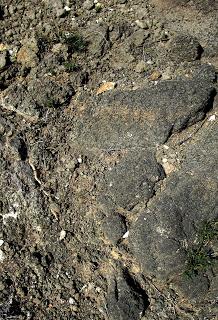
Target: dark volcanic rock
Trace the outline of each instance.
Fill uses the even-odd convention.
[[[109,291],[108,300],[108,309],[111,319],[122,320],[137,320],[141,318],[149,304],[148,297],[144,290],[140,288],[140,286],[131,278],[129,274],[124,274],[116,277],[111,284]]]
[[[157,162],[154,156],[150,153],[137,150],[131,150],[116,166],[107,171],[104,176],[103,182],[101,200],[105,203],[110,203],[110,205],[118,206],[130,209],[142,200],[146,202],[154,193],[154,189],[155,183],[164,178],[164,173],[162,168]],[[108,198],[110,202],[107,201]]]
[[[118,242],[126,232],[126,228],[124,218],[119,215],[118,213],[114,212],[113,212],[109,214],[103,219],[102,224],[103,230],[109,240],[111,241],[115,244],[119,243]]]
[[[146,88],[139,90],[123,92],[119,91],[107,94],[97,100],[96,106],[94,103],[81,115],[75,116],[74,125],[71,134],[72,143],[79,143],[80,147],[88,149],[95,148],[109,150],[113,150],[129,148],[144,148],[155,147],[159,144],[164,143],[172,132],[177,132],[194,123],[202,119],[207,111],[211,108],[214,94],[214,89],[206,81],[191,80],[187,81],[164,81],[155,86]]]
[[[96,104],[93,104],[82,113],[78,113],[74,118],[74,122],[70,136],[72,145],[78,144],[81,149],[91,150],[96,148],[108,152],[116,152],[123,151],[125,154],[114,167],[110,168],[106,171],[102,180],[98,187],[102,191],[100,197],[100,201],[105,204],[111,210],[119,206],[129,209],[133,208],[136,204],[142,201],[146,202],[153,196],[155,184],[165,176],[161,167],[157,162],[154,155],[157,146],[165,142],[171,133],[179,131],[203,118],[206,112],[211,108],[214,94],[214,89],[205,81],[191,80],[189,81],[165,81],[156,86],[146,88],[142,90],[123,92],[118,91],[111,94],[105,94],[102,98],[98,98]]]
[[[174,38],[170,44],[169,53],[171,59],[178,62],[185,61],[192,61],[196,60],[200,58],[203,51],[203,50],[197,39],[191,36],[187,35],[179,35]]]
[[[218,152],[218,127],[210,124],[203,129],[196,137],[192,144],[187,149],[182,167],[179,171],[174,173],[166,179],[166,184],[163,190],[153,198],[145,212],[142,213],[130,232],[130,246],[134,254],[140,262],[144,271],[153,274],[162,279],[167,279],[170,277],[178,277],[176,273],[185,271],[187,258],[186,254],[196,241],[197,231],[204,221],[212,221],[217,219],[218,191],[218,170],[217,166]],[[208,288],[208,283],[202,280],[202,285],[205,283],[204,289],[199,289],[203,295]],[[182,282],[187,295],[187,286],[184,285],[184,279]]]

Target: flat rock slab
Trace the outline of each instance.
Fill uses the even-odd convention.
[[[129,148],[145,148],[154,147],[165,142],[169,135],[173,132],[177,132],[194,123],[202,119],[207,111],[211,108],[214,94],[214,90],[208,82],[195,80],[184,81],[165,81],[161,82],[155,86],[133,91],[118,91],[106,94],[94,100],[90,107],[82,110],[75,117],[70,138],[73,143],[78,143],[83,148],[88,149],[95,148],[107,150],[113,150]]]

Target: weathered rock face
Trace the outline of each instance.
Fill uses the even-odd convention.
[[[139,260],[144,271],[153,274],[161,279],[175,278],[176,282],[178,277],[186,268],[187,253],[196,240],[197,231],[204,221],[212,221],[217,219],[218,179],[217,165],[218,153],[218,143],[217,138],[218,130],[217,125],[210,123],[195,138],[195,142],[190,144],[185,153],[181,169],[167,178],[162,191],[155,196],[149,204],[146,210],[141,214],[131,230],[129,239],[131,248]],[[201,295],[205,295],[208,289],[208,282],[204,280],[206,276],[202,274],[202,279],[197,280],[202,284],[197,291],[196,296]],[[190,281],[186,279],[181,275],[180,285]],[[193,299],[197,298],[189,292]]]
[[[160,163],[156,154],[163,144],[170,141],[173,134],[180,135],[205,117],[212,107],[215,93],[213,86],[214,77],[213,70],[207,72],[190,80],[166,81],[134,91],[116,91],[96,97],[84,105],[81,101],[73,101],[69,109],[52,108],[53,114],[50,119],[48,110],[54,106],[63,105],[72,95],[71,87],[66,85],[62,88],[58,82],[50,82],[46,77],[42,83],[36,79],[25,85],[11,85],[3,94],[1,126],[1,186],[1,201],[4,243],[1,249],[1,261],[8,266],[15,250],[25,246],[20,256],[29,270],[29,278],[33,277],[35,268],[40,279],[30,291],[39,298],[39,288],[44,288],[43,279],[49,271],[50,291],[57,290],[59,295],[58,305],[62,306],[62,280],[69,290],[63,298],[72,302],[71,296],[85,290],[84,309],[90,315],[89,298],[99,294],[95,305],[103,305],[101,289],[107,282],[105,290],[107,312],[112,319],[126,320],[137,319],[146,314],[152,292],[149,285],[145,290],[144,279],[157,279],[163,284],[170,283],[171,288],[194,303],[203,303],[205,292],[209,300],[216,294],[213,276],[205,271],[200,270],[195,278],[184,278],[189,252],[195,242],[198,228],[204,220],[216,220],[217,178],[217,129],[213,114],[212,121],[201,121],[202,127],[182,150],[180,166],[169,174]],[[56,276],[61,265],[70,277],[66,281]],[[25,269],[17,262],[21,271],[19,285],[25,282]],[[53,106],[45,105],[49,92],[53,94]],[[23,119],[17,125],[13,116]],[[127,269],[134,263],[133,274]],[[26,123],[36,116],[32,125]],[[112,278],[110,274],[114,267],[116,271]],[[51,302],[56,301],[56,295],[52,295]],[[79,295],[75,299],[82,306]],[[67,306],[64,315],[70,315]],[[5,293],[4,302],[9,297]],[[21,305],[19,296],[16,301]],[[29,109],[24,108],[25,101]],[[138,273],[140,281],[136,280]]]
[[[147,202],[153,195],[155,191],[154,187],[156,183],[164,178],[164,173],[162,168],[157,162],[155,155],[156,149],[160,144],[164,143],[173,132],[177,132],[198,121],[203,118],[205,114],[212,106],[214,91],[209,82],[194,80],[188,81],[168,81],[160,83],[159,85],[141,90],[129,92],[117,92],[110,94],[105,94],[103,98],[97,99],[96,103],[82,112],[78,111],[78,116],[74,117],[72,129],[69,135],[72,144],[78,145],[85,150],[98,150],[106,152],[121,152],[123,155],[116,165],[111,167],[105,172],[104,177],[98,187],[101,190],[100,199],[108,208],[113,210],[117,207],[122,207],[128,209],[132,208],[138,203],[142,201]]]
[[[156,147],[157,145],[165,142],[171,133],[179,131],[192,124],[202,119],[207,111],[212,107],[212,103],[215,92],[211,85],[205,81],[191,80],[189,81],[168,81],[162,82],[156,86],[129,92],[117,92],[110,94],[106,94],[87,110],[83,112],[83,115],[76,119],[71,136],[72,142],[77,141],[82,146],[87,149],[95,148],[107,150],[115,150],[129,148],[143,148]]]
[[[217,0],[45,0],[39,1],[1,0],[0,9],[1,34],[0,41],[0,184],[0,319],[35,320],[73,319],[80,320],[215,320],[217,312],[218,281],[216,275],[218,271],[217,176],[217,104],[215,95],[218,63],[217,20]]]
[[[105,171],[102,178],[97,185],[100,203],[105,207],[108,212],[113,212],[119,208],[130,210],[138,203],[147,203],[147,207],[139,216],[130,230],[129,247],[133,255],[141,265],[142,271],[165,281],[171,280],[184,295],[188,294],[187,286],[191,280],[183,279],[183,274],[186,268],[188,250],[194,243],[199,226],[206,220],[213,221],[218,217],[215,208],[217,204],[217,175],[216,171],[217,147],[217,129],[210,125],[202,132],[202,136],[187,148],[180,169],[172,174],[166,177],[163,169],[156,159],[155,154],[157,147],[167,141],[172,133],[177,133],[203,119],[205,115],[212,107],[215,91],[212,86],[213,76],[202,76],[186,81],[170,81],[162,82],[156,86],[130,92],[118,92],[106,94],[88,109],[74,118],[75,123],[69,136],[72,144],[79,144],[83,150],[99,150],[110,153],[117,152],[121,154],[116,164]],[[118,241],[124,231],[124,226],[115,220],[120,218],[114,214],[109,214],[108,218],[111,222],[110,238]],[[196,283],[195,298],[189,293],[192,298],[197,299],[208,290],[208,281],[202,273],[201,287]],[[156,190],[156,184],[165,178],[161,192]],[[103,225],[103,229],[108,233],[108,226]]]

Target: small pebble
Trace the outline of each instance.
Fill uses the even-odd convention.
[[[4,51],[0,53],[0,70],[4,68],[7,64],[7,51]]]
[[[1,249],[0,250],[0,262],[3,262],[5,258],[5,255]]]
[[[86,0],[83,4],[83,8],[86,10],[91,10],[94,6],[94,4],[93,0]]]
[[[123,236],[122,238],[124,239],[128,238],[129,234],[129,231],[127,231]]]
[[[137,20],[135,22],[138,27],[144,29],[148,29],[149,27],[147,23],[148,22]]]
[[[75,301],[71,296],[69,299],[69,304],[73,305],[75,302]]]
[[[215,115],[211,115],[208,120],[209,121],[215,121],[216,117]]]
[[[77,159],[78,163],[82,164],[81,163],[83,162],[81,157],[80,157]]]
[[[159,71],[155,70],[156,71],[153,71],[151,75],[150,74],[149,78],[151,81],[155,81],[159,79],[161,77],[161,73]]]
[[[66,6],[65,5],[64,10],[67,12],[71,10],[71,8],[67,6]]]
[[[135,70],[137,73],[141,73],[145,72],[146,68],[146,63],[144,61],[140,61],[136,66]]]
[[[65,230],[61,230],[59,240],[62,241],[66,236],[66,231]]]

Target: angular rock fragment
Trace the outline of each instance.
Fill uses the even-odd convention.
[[[1,100],[1,104],[3,108],[4,109],[15,112],[19,115],[20,115],[29,121],[33,121],[34,122],[38,120],[39,116],[39,110],[37,110],[37,105],[34,99],[33,98],[27,91],[23,85],[18,83],[19,84],[13,84],[2,93]]]
[[[122,320],[138,320],[143,316],[145,311],[149,304],[148,297],[144,290],[140,287],[138,283],[134,281],[128,273],[118,275],[116,278],[114,278],[110,286],[107,301],[108,310],[111,317],[111,319]]]
[[[30,39],[25,39],[24,43],[23,41],[23,45],[20,49],[17,54],[17,62],[22,64],[25,67],[34,67],[37,65],[38,59],[37,55],[39,50],[37,43],[37,40],[34,38]]]
[[[174,38],[170,44],[169,53],[171,59],[178,62],[187,61],[192,61],[196,60],[200,58],[203,51],[203,50],[197,39],[191,36],[187,35],[179,35]]]

